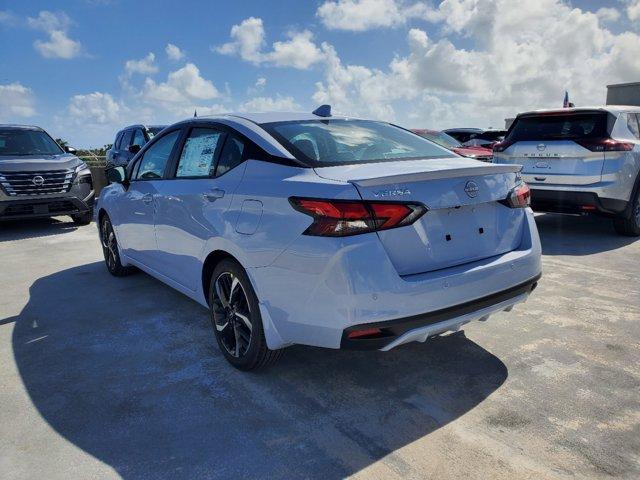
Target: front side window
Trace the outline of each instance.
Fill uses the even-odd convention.
[[[140,147],[144,146],[145,142],[146,144],[145,138],[143,133],[141,129],[136,129],[134,135],[132,143],[132,145],[137,145]]]
[[[131,143],[132,137],[132,130],[128,130],[123,133],[123,135],[122,139],[120,143],[120,148],[126,150]]]
[[[244,144],[236,138],[231,136],[226,141],[223,149],[221,153],[215,173],[217,177],[221,176],[238,165],[243,162]]]
[[[295,157],[314,166],[349,164],[428,158],[442,158],[451,156],[449,151],[410,132],[389,124],[381,122],[361,120],[312,120],[304,121],[277,122],[264,124],[261,126],[284,145]]]
[[[180,130],[175,130],[162,137],[147,150],[140,161],[135,178],[138,180],[150,180],[163,178],[166,166],[174,146],[180,134]]]
[[[176,174],[176,178],[195,177],[212,177],[214,174],[216,154],[221,144],[223,135],[221,132],[207,128],[194,128],[187,139],[183,148],[178,164]]]
[[[17,156],[40,155],[60,155],[64,152],[48,134],[40,130],[0,129],[0,156]]]
[[[119,149],[122,141],[123,135],[124,137],[124,132],[120,132],[116,135],[116,139],[114,143],[114,147],[115,149]]]

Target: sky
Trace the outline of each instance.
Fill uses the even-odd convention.
[[[392,0],[202,1],[158,2],[114,0],[20,1],[0,0],[0,122],[36,124],[77,147],[94,147],[112,143],[116,130],[131,123],[166,124],[191,116],[196,109],[199,116],[234,111],[309,111],[326,102],[341,114],[392,121],[408,128],[503,127],[504,119],[526,110],[561,106],[565,89],[576,106],[604,104],[607,84],[640,81],[640,0],[579,1],[553,0],[448,0],[442,1]]]

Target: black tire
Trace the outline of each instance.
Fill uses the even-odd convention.
[[[635,237],[640,236],[640,188],[636,188],[635,196],[628,215],[624,217],[614,219],[614,228],[617,233],[621,235]]]
[[[100,219],[100,224],[99,231],[101,244],[108,272],[117,277],[121,277],[129,275],[137,270],[131,266],[123,266],[120,259],[116,235],[109,217],[106,213]]]
[[[212,327],[220,349],[229,363],[237,369],[245,371],[262,369],[274,364],[282,355],[283,349],[272,350],[267,347],[257,296],[245,271],[236,261],[225,259],[220,262],[213,271],[208,294]]]
[[[76,225],[87,225],[91,223],[93,215],[93,213],[90,209],[88,212],[81,213],[76,215],[72,215],[71,217],[73,221]]]

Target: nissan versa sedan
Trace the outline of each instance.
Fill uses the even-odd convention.
[[[529,187],[520,179],[519,166],[492,164],[455,156],[445,149],[408,131],[388,123],[332,116],[327,105],[311,113],[261,113],[192,118],[166,128],[142,148],[126,169],[119,166],[108,171],[112,184],[103,190],[95,210],[106,266],[114,276],[126,275],[136,266],[210,309],[213,331],[224,356],[234,366],[245,371],[274,363],[286,345],[301,344],[332,348],[385,350],[447,332],[526,300],[541,275],[540,244],[529,202]]]

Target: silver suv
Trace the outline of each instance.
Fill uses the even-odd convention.
[[[523,164],[522,177],[530,185],[532,193],[531,205],[534,210],[548,212],[595,214],[613,218],[615,229],[619,234],[640,237],[640,107],[624,106],[587,107],[556,110],[542,110],[518,114],[503,141],[494,146],[494,162]]]
[[[92,218],[92,209],[94,201],[94,191],[91,173],[87,165],[73,154],[75,150],[69,147],[63,150],[43,129],[34,126],[14,125],[0,125],[0,220],[9,220],[25,218],[70,215],[76,224],[89,224]]]

